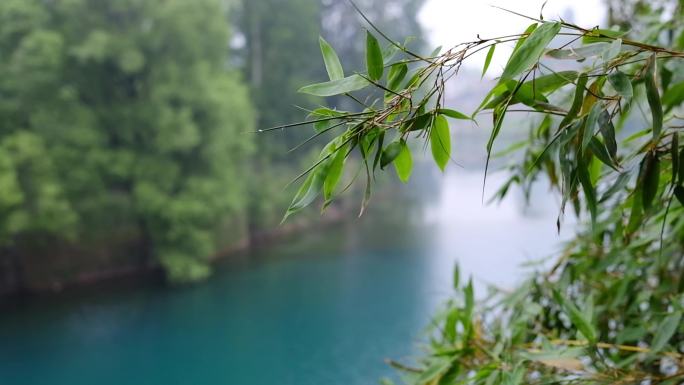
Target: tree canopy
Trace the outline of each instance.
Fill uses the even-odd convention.
[[[127,0],[123,1],[81,0],[50,2],[35,0],[9,0],[0,2],[0,106],[0,232],[5,242],[18,242],[18,236],[28,237],[28,243],[50,236],[49,248],[76,238],[82,245],[104,239],[111,243],[132,242],[139,244],[138,250],[162,264],[174,280],[196,279],[209,273],[205,259],[213,253],[218,242],[217,226],[245,205],[247,191],[239,180],[244,176],[252,139],[247,133],[253,127],[252,110],[245,87],[240,84],[239,76],[228,68],[226,52],[229,36],[223,3],[219,0],[183,1]]]

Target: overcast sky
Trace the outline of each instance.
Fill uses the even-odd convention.
[[[435,47],[440,45],[447,48],[462,42],[475,40],[478,33],[483,38],[494,37],[522,32],[531,21],[495,8],[491,5],[495,5],[538,18],[544,0],[517,0],[513,1],[495,0],[428,0],[419,16],[431,42]],[[565,20],[587,27],[591,27],[604,23],[606,10],[601,0],[548,0],[543,13],[545,19],[556,19],[560,16]],[[491,66],[491,71],[496,72],[504,65],[510,50],[497,47]],[[481,68],[484,61],[485,54],[483,50],[482,54],[467,63],[470,67]]]

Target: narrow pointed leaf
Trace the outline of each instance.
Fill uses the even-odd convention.
[[[656,353],[660,351],[664,348],[680,326],[682,318],[682,312],[678,311],[668,315],[659,325],[653,339],[651,346],[651,353]]]
[[[560,30],[561,26],[558,22],[547,22],[534,30],[520,45],[511,56],[509,61],[505,68],[501,77],[501,81],[512,79],[528,69],[538,61],[547,46],[553,39]]]
[[[654,54],[649,59],[647,66],[647,70],[645,75],[644,82],[646,89],[647,100],[651,110],[652,118],[652,126],[654,142],[658,141],[662,129],[663,121],[663,111],[660,97],[656,83],[656,58]]]
[[[389,164],[393,162],[403,149],[401,141],[396,141],[389,144],[382,152],[380,164],[381,169],[383,169]]]
[[[603,137],[606,148],[611,157],[611,158],[615,159],[617,150],[617,143],[615,137],[615,129],[612,122],[610,115],[607,110],[603,110],[600,114],[598,118],[598,122],[602,137]]]
[[[384,65],[383,60],[382,51],[379,44],[377,39],[367,30],[366,39],[366,60],[368,75],[371,80],[376,81],[382,77]]]
[[[331,199],[335,189],[339,182],[341,178],[346,158],[347,146],[342,146],[344,147],[339,148],[336,153],[332,159],[327,175],[325,179],[323,188],[324,198],[327,204]]]
[[[483,78],[487,71],[489,67],[495,51],[496,45],[497,44],[492,44],[488,50],[485,60],[482,72],[481,78]]]
[[[442,108],[437,110],[437,113],[451,118],[463,120],[471,120],[473,119],[469,116],[456,110]]]
[[[657,193],[660,173],[659,166],[659,161],[656,154],[653,152],[648,152],[644,157],[641,163],[640,170],[639,180],[642,192],[642,204],[644,209],[647,210],[652,206],[652,203]]]
[[[319,43],[320,47],[327,73],[328,73],[330,80],[336,80],[344,78],[344,74],[343,69],[337,54],[331,46],[327,42],[323,37],[319,37]]]
[[[451,147],[449,127],[447,119],[442,115],[436,115],[434,125],[430,133],[430,141],[432,154],[435,161],[439,168],[444,171],[447,164],[450,158]]]
[[[568,315],[572,323],[587,340],[592,343],[596,342],[597,335],[595,330],[591,323],[586,319],[584,314],[568,299],[564,298],[559,291],[555,290],[553,292],[554,297]]]
[[[300,88],[298,92],[318,96],[332,96],[359,90],[366,87],[371,84],[364,78],[358,75],[353,75],[345,78],[310,85]]]
[[[633,88],[630,79],[623,73],[619,71],[615,71],[608,76],[608,80],[613,87],[618,93],[621,96],[625,98],[631,98],[633,95]]]
[[[412,159],[410,151],[405,141],[400,140],[401,150],[397,156],[394,160],[393,164],[396,172],[400,180],[405,183],[409,180],[412,170]]]
[[[387,88],[391,90],[396,91],[400,86],[402,82],[406,76],[408,72],[408,67],[406,63],[398,63],[391,66],[387,78],[388,83]]]

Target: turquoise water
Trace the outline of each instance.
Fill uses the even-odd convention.
[[[29,302],[0,315],[0,385],[49,384],[118,384],[339,385],[377,384],[379,377],[397,375],[383,361],[388,358],[408,362],[416,355],[433,311],[450,292],[450,277],[455,260],[459,260],[464,274],[474,274],[477,288],[487,282],[505,286],[514,283],[515,267],[524,260],[548,255],[559,241],[555,231],[555,209],[535,214],[524,213],[514,199],[496,207],[481,207],[481,174],[447,177],[437,193],[420,198],[433,202],[424,209],[399,201],[362,219],[302,235],[224,263],[209,281],[197,286],[171,289],[153,285],[107,290],[99,289]],[[374,207],[384,206],[381,198]]]
[[[335,226],[311,236],[304,235],[281,246],[263,250],[221,267],[209,282],[194,287],[169,290],[151,286],[107,293],[95,293],[30,303],[0,318],[0,384],[275,384],[373,384],[379,377],[394,373],[382,360],[386,358],[401,359],[415,351],[415,343],[430,314],[428,278],[424,256],[414,248],[388,249],[372,245],[352,244],[359,231],[350,226]]]

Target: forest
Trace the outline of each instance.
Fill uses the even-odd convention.
[[[298,93],[297,87],[325,73],[317,61],[319,35],[328,36],[350,65],[362,63],[363,47],[352,43],[360,33],[355,12],[345,4],[314,0],[276,1],[162,0],[77,0],[73,1],[7,0],[0,4],[0,164],[0,292],[53,290],[85,279],[129,274],[161,267],[170,283],[199,281],[211,274],[210,262],[224,252],[249,245],[262,233],[276,230],[290,198],[282,191],[308,157],[306,151],[287,152],[307,136],[302,132],[289,132],[256,136],[256,128],[274,126],[295,119],[301,111],[297,107],[321,101]],[[368,1],[368,11],[389,30],[400,35],[421,37],[415,17],[420,0],[393,0],[399,13],[385,17],[381,8]],[[281,10],[275,16],[270,10],[276,6]]]

